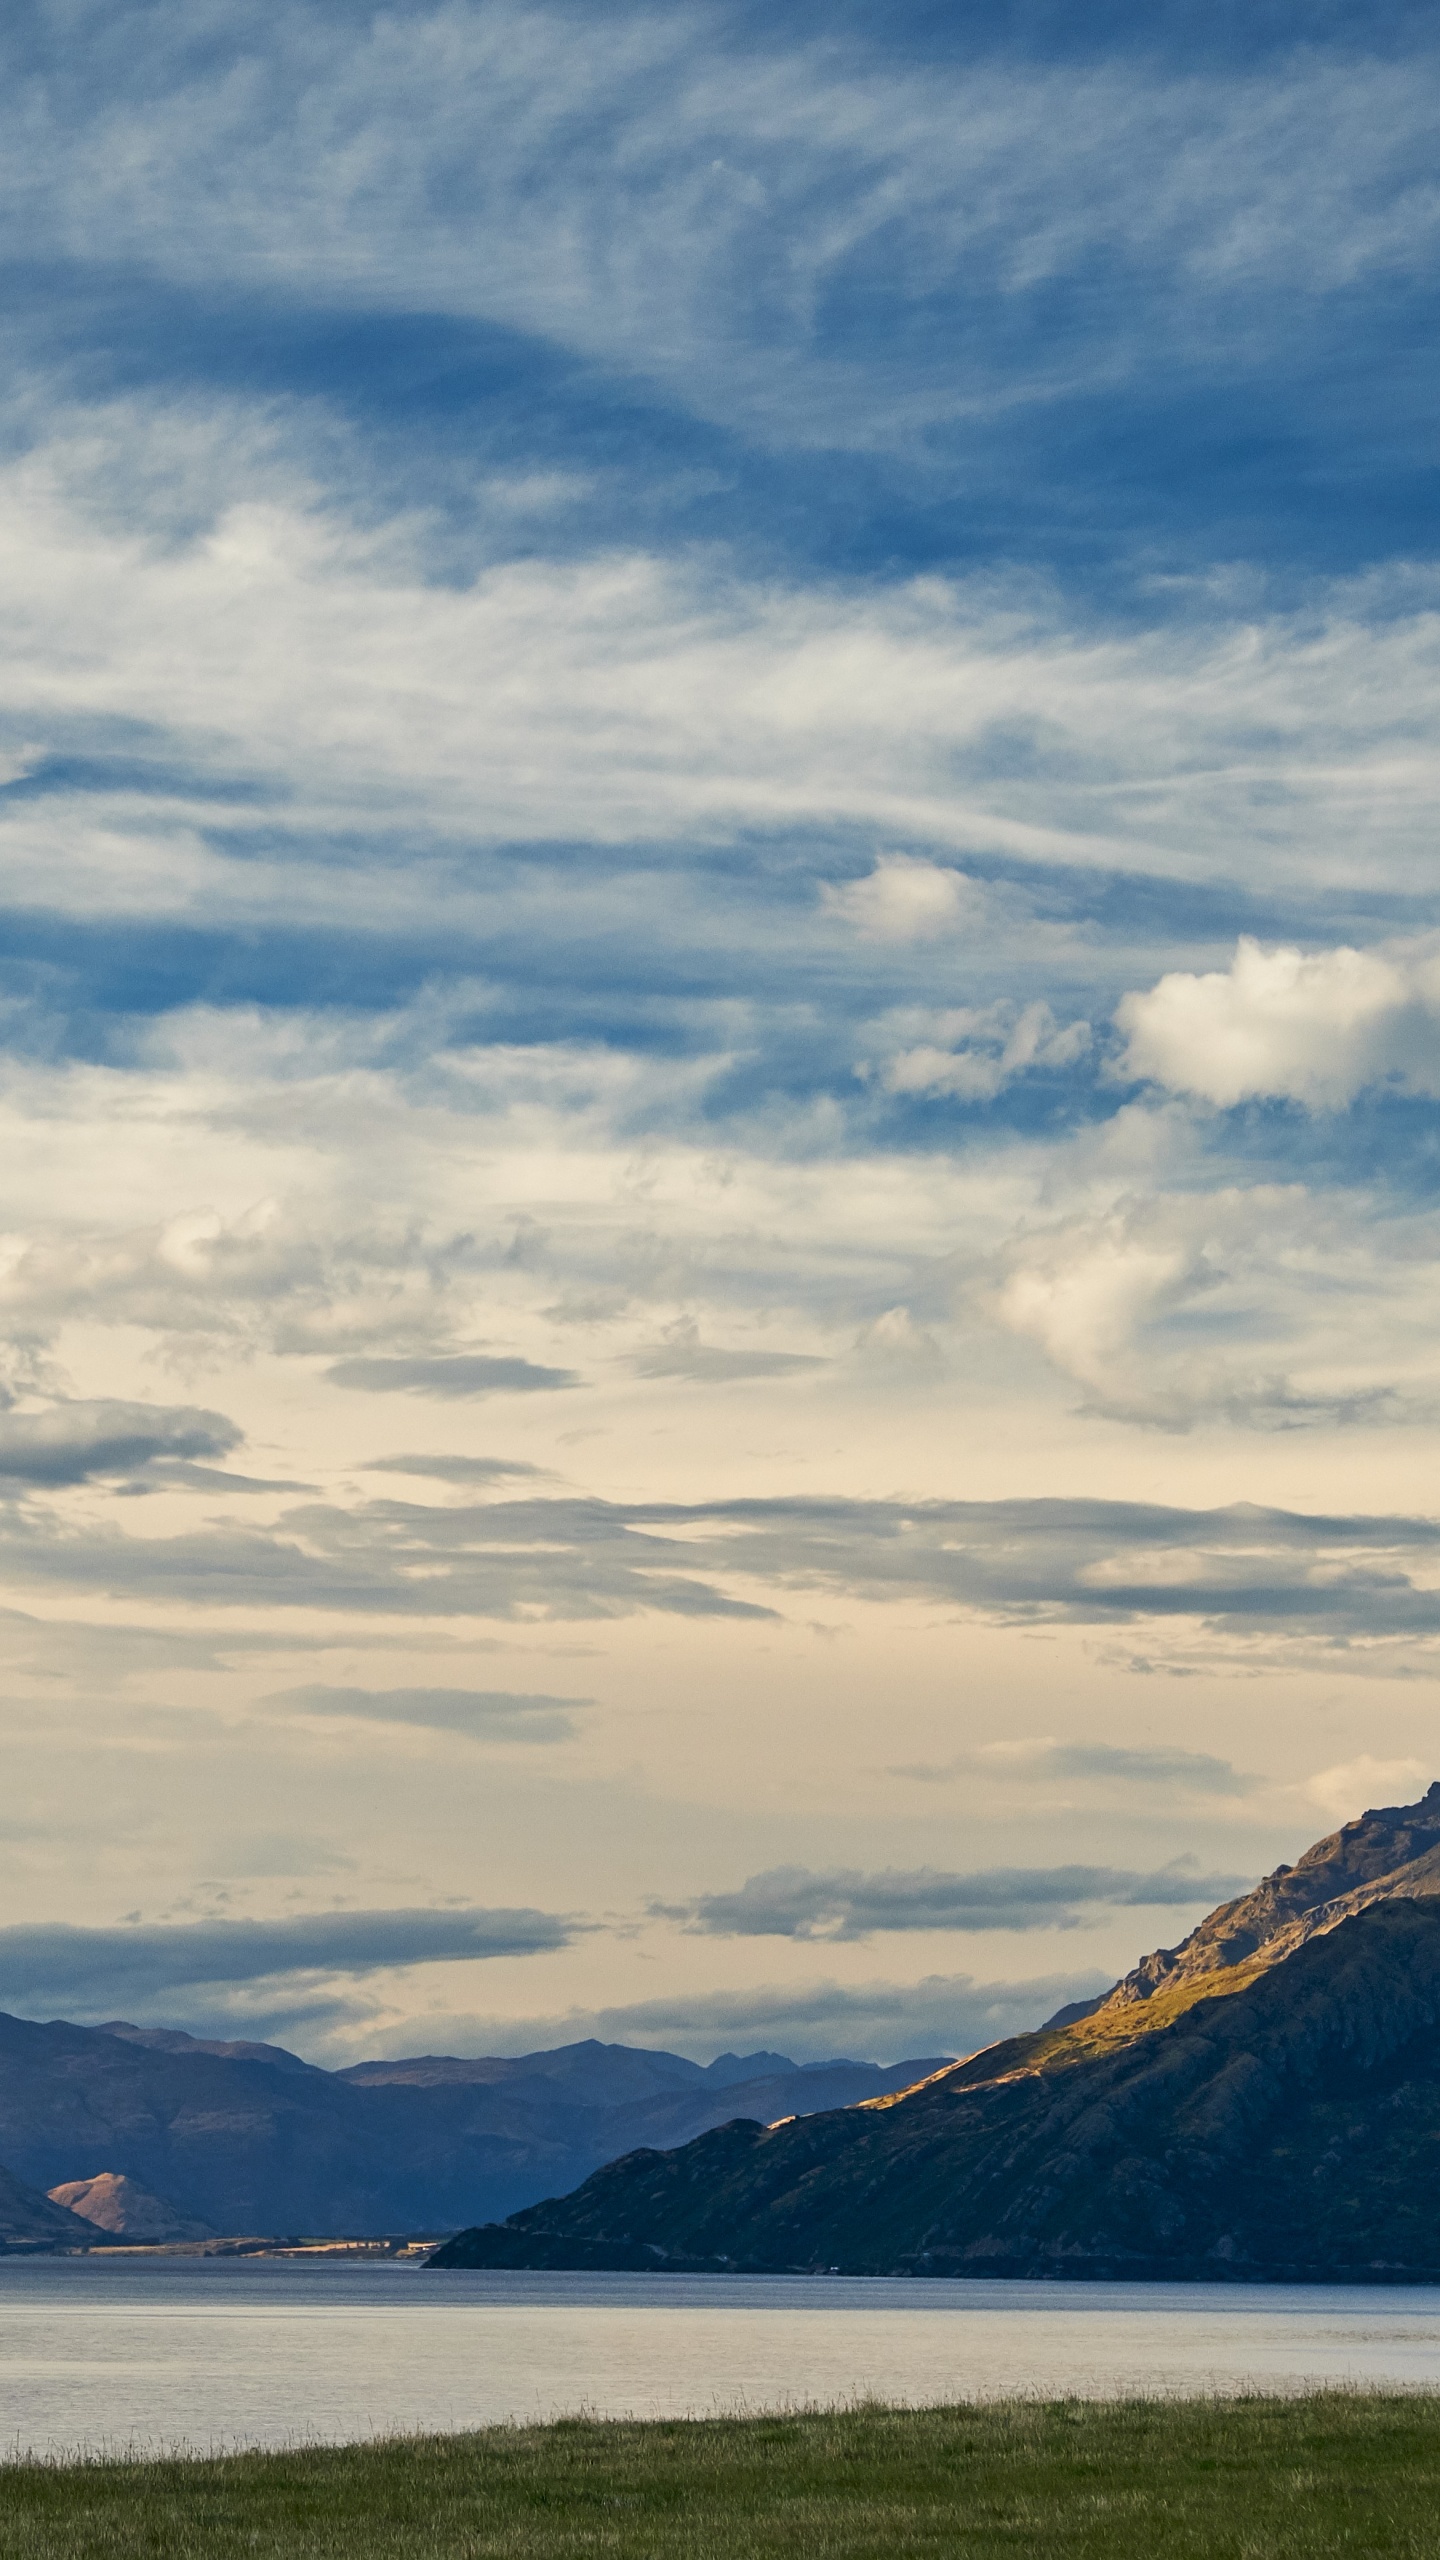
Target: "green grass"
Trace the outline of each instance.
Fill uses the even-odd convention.
[[[568,2421],[556,2426],[218,2459],[26,2464],[0,2469],[0,2560],[278,2555],[332,2560],[579,2560],[652,2560],[897,2560],[897,2555],[1042,2555],[1051,2560],[1319,2560],[1319,2555],[1440,2555],[1440,2398],[1336,2393],[1295,2400],[994,2404],[915,2412],[864,2407],[830,2414],[639,2424]]]

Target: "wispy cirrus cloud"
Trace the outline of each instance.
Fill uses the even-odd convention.
[[[873,440],[957,405],[1044,396],[1077,367],[1102,383],[1141,354],[1147,326],[1195,367],[1219,363],[1219,341],[1261,297],[1288,341],[1309,336],[1307,302],[1422,265],[1436,219],[1426,184],[1437,117],[1425,56],[1329,59],[1321,48],[1200,68],[1136,53],[1052,61],[975,33],[923,65],[800,17],[756,54],[749,26],[722,13],[618,11],[603,33],[570,10],[490,5],[410,12],[357,30],[314,5],[277,26],[240,11],[215,61],[176,8],[89,12],[84,41],[65,48],[13,38],[7,156],[21,240],[182,280],[444,312],[526,329],[675,386],[701,407],[781,438]],[[938,380],[921,324],[1003,297],[1019,308],[1009,327],[968,343],[961,389]],[[897,308],[879,349],[855,306],[883,256]],[[1083,280],[1090,322],[1046,350],[1036,321]],[[1199,346],[1185,347],[1176,300]]]
[[[698,925],[749,953],[763,945],[763,914],[716,892],[711,849],[761,829],[814,836],[810,876],[785,860],[767,894],[794,909],[794,941],[834,973],[836,926],[816,890],[863,914],[911,921],[958,876],[935,856],[980,854],[1038,871],[1067,866],[1253,889],[1246,823],[1258,763],[1276,800],[1262,861],[1271,888],[1307,904],[1323,882],[1351,896],[1354,826],[1371,811],[1370,891],[1421,892],[1436,752],[1429,733],[1434,601],[1423,573],[1394,590],[1337,579],[1317,611],[1235,614],[1205,595],[1181,627],[1117,631],[1076,599],[966,576],[839,585],[747,577],[718,555],[489,560],[461,585],[435,583],[398,527],[392,552],[307,487],[303,458],[255,459],[238,418],[214,415],[215,495],[199,529],[118,530],[115,515],[145,517],[148,468],[131,449],[197,433],[163,414],[87,418],[22,462],[0,462],[0,528],[10,564],[10,610],[0,660],[12,721],[52,743],[34,775],[6,795],[6,875],[13,904],[73,915],[208,917],[215,925],[419,932],[483,958],[499,915],[526,946],[539,934],[579,958],[617,935],[666,955]],[[912,849],[855,877],[831,849],[836,832],[900,834]],[[933,948],[909,929],[844,936],[857,973]],[[475,868],[473,849],[578,840],[587,859]],[[114,761],[117,728],[148,746],[144,779]],[[95,501],[97,447],[114,486]]]

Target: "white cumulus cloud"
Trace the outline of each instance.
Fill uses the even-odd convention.
[[[882,853],[869,875],[843,885],[825,884],[822,890],[822,905],[871,939],[889,942],[923,941],[953,931],[980,907],[979,893],[965,875],[919,857]]]
[[[1264,948],[1252,937],[1241,937],[1228,972],[1168,973],[1149,992],[1128,994],[1117,1009],[1116,1022],[1129,1039],[1123,1065],[1129,1073],[1224,1106],[1259,1097],[1289,1098],[1319,1110],[1342,1107],[1367,1085],[1390,1079],[1413,1091],[1440,1093],[1440,954],[1432,940],[1368,951],[1342,946],[1311,953],[1292,947]]]

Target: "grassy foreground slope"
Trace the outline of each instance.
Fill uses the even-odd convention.
[[[632,2560],[905,2560],[961,2554],[972,2560],[1287,2560],[1434,2559],[1440,2510],[1440,2402],[1430,2398],[1330,2395],[1295,2401],[1003,2404],[914,2412],[861,2409],[836,2414],[640,2425],[583,2423],[357,2448],[173,2462],[0,2470],[0,2560],[289,2560]]]

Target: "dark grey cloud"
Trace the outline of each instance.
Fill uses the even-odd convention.
[[[838,1940],[864,1939],[880,1933],[932,1930],[977,1931],[1075,1927],[1097,1907],[1210,1906],[1239,1892],[1252,1879],[1201,1874],[1183,1862],[1149,1873],[1082,1865],[951,1873],[935,1869],[819,1872],[784,1866],[752,1877],[736,1892],[703,1896],[687,1906],[655,1906],[696,1932],[708,1935]]]
[[[515,1740],[538,1743],[567,1738],[575,1732],[577,1712],[593,1702],[584,1697],[431,1687],[405,1687],[377,1690],[315,1683],[271,1693],[266,1704],[292,1707],[306,1714],[345,1717],[462,1733],[478,1740]]]
[[[962,1753],[942,1763],[893,1764],[888,1774],[937,1783],[979,1775],[1008,1783],[1076,1779],[1128,1786],[1179,1788],[1200,1793],[1236,1795],[1251,1791],[1260,1781],[1221,1758],[1178,1748],[1139,1749],[1081,1741]]]
[[[578,1922],[532,1909],[409,1909],[318,1912],[279,1920],[230,1920],[86,1927],[57,1923],[0,1928],[0,2006],[80,2015],[112,2014],[175,1992],[317,1974],[361,1977],[396,1968],[544,1952],[563,1947],[577,1934]]]
[[[76,1485],[94,1478],[131,1475],[167,1462],[182,1476],[187,1462],[223,1457],[240,1444],[244,1434],[224,1415],[199,1408],[158,1406],[114,1400],[57,1400],[36,1411],[0,1411],[0,1481],[48,1488]],[[207,1468],[205,1478],[216,1483],[228,1480]]]
[[[577,1372],[540,1365],[521,1358],[472,1354],[424,1356],[356,1356],[334,1363],[324,1374],[336,1385],[377,1392],[404,1392],[448,1399],[472,1398],[499,1393],[535,1392],[571,1388],[581,1383]]]
[[[318,1609],[356,1615],[600,1618],[648,1610],[685,1616],[772,1617],[771,1598],[909,1600],[1008,1623],[1126,1624],[1183,1619],[1228,1635],[1303,1635],[1332,1649],[1440,1635],[1440,1523],[1407,1515],[1308,1515],[1241,1504],[1210,1510],[1098,1501],[903,1502],[814,1497],[643,1504],[529,1494],[436,1505],[383,1496],[353,1505],[298,1503],[270,1530],[217,1526],[163,1540],[60,1527],[37,1507],[0,1525],[0,1568],[27,1579],[207,1605]]]

